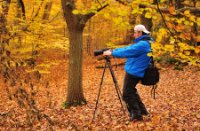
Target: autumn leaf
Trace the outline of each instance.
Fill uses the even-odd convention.
[[[200,23],[199,12],[194,12],[200,6],[200,1],[196,0],[185,0],[181,3],[167,0],[159,0],[160,11],[153,0],[84,0],[60,0],[22,0],[19,2],[7,0],[1,0],[0,45],[0,130],[76,130],[91,131],[95,130],[104,131],[110,130],[117,131],[129,131],[134,130],[139,131],[143,130],[168,131],[174,130],[199,131],[200,127],[199,122],[200,117],[199,112],[199,101],[200,61],[199,57],[200,53],[200,38],[198,30]],[[129,121],[129,115],[128,111],[123,112],[117,95],[115,89],[115,84],[108,68],[105,68],[105,72],[101,90],[95,120],[91,122],[94,112],[101,80],[105,63],[104,57],[99,59],[93,56],[94,50],[98,50],[104,48],[120,48],[134,43],[132,36],[134,32],[134,26],[141,23],[146,25],[155,42],[150,42],[152,50],[148,55],[154,57],[155,63],[160,72],[160,81],[156,90],[156,99],[151,99],[151,88],[137,83],[137,90],[150,115],[143,116],[143,121]],[[113,57],[109,59],[117,82],[122,92],[125,73],[124,66],[126,59],[118,59]],[[83,95],[88,103],[79,107],[77,100],[75,105],[65,110],[68,88],[70,84],[78,84],[71,89],[68,94],[80,93],[79,87],[81,87],[82,95],[73,95],[73,99]],[[76,75],[68,75],[74,71],[68,68],[71,63],[75,63],[75,69],[80,72]],[[68,12],[64,11],[72,11],[73,19],[70,17],[63,18]],[[75,80],[70,82],[69,79],[75,77],[82,81]],[[66,21],[75,22],[68,25]],[[77,39],[77,43],[70,44]],[[71,60],[75,56],[80,58]],[[103,10],[104,5],[108,5]],[[73,56],[71,52],[76,52]],[[73,51],[77,49],[81,49],[78,51]],[[76,53],[81,53],[77,56]]]
[[[146,12],[145,15],[146,18],[151,18],[152,16],[152,14],[148,12]]]
[[[169,9],[170,14],[176,15],[174,14],[176,14],[175,7],[174,6],[170,6]]]
[[[191,15],[189,10],[185,10],[187,11],[184,11],[184,15],[189,16],[187,15]]]

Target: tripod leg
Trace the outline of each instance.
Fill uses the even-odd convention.
[[[92,122],[94,120],[96,111],[97,109],[99,99],[102,86],[103,82],[104,74],[105,74],[106,66],[107,64],[105,62],[105,64],[102,76],[99,89],[97,98],[96,102],[95,111],[94,112]]]
[[[122,107],[123,112],[125,115],[124,105],[123,107],[122,98],[122,94],[120,90],[116,79],[114,75],[114,73],[111,67],[110,63],[108,63],[108,66],[113,79],[114,85],[115,83],[115,88],[120,102]]]

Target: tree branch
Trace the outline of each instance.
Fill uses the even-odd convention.
[[[199,14],[200,10],[200,8],[198,7],[183,7],[185,8],[178,9],[175,11],[176,13],[174,16],[178,15],[182,13],[187,10],[190,10],[190,14],[191,13],[197,16],[200,16],[200,12]],[[152,5],[140,4],[139,7],[142,8],[150,8],[158,10],[156,6]],[[171,14],[168,8],[160,8],[160,11],[163,13],[167,13],[172,15],[174,14]]]
[[[72,10],[76,8],[75,7],[74,1],[67,0],[66,5],[68,8]]]
[[[118,2],[123,5],[127,5],[127,3],[121,0],[115,0]]]
[[[120,0],[114,0],[116,1],[123,5],[127,6],[127,5],[133,1],[134,0],[124,0],[126,1]]]
[[[42,0],[39,7],[38,8],[35,14],[32,18],[32,21],[34,21],[34,20],[39,14],[41,8],[44,2],[44,0]],[[33,15],[34,12],[34,8],[32,13]]]
[[[84,14],[84,19],[86,19],[86,21],[95,15],[95,14],[96,13],[93,12],[89,13],[85,15]],[[99,12],[108,6],[110,4],[106,4],[97,9],[97,12]]]
[[[59,10],[55,16],[50,20],[49,19],[49,23],[55,20],[59,15],[62,11],[63,10]]]
[[[149,8],[158,10],[156,6],[152,5],[140,4],[139,3],[139,8]],[[164,13],[169,13],[169,9],[167,8],[160,8],[161,12]]]
[[[91,12],[89,13],[84,15],[80,14],[76,15],[77,20],[78,19],[80,27],[81,28],[83,29],[87,21],[96,14],[95,12]],[[102,6],[95,11],[99,12],[103,9],[107,7],[109,4],[106,4]]]
[[[173,34],[167,25],[164,17],[160,9],[158,1],[156,1],[157,9],[159,12],[162,18],[165,25],[169,32],[170,32],[171,36],[175,36]]]
[[[96,1],[98,2],[101,7],[102,5],[99,1],[99,0]]]
[[[190,13],[194,13],[192,14],[200,16],[200,7],[183,7],[185,8],[178,9],[177,12],[178,14],[183,12],[187,10],[190,10]]]

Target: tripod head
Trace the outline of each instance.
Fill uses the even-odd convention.
[[[107,62],[111,62],[110,59],[112,57],[106,56],[104,56],[104,58],[106,61]]]
[[[106,60],[106,62],[110,62],[111,56],[103,56],[101,58],[100,56],[97,60],[99,61],[104,60]]]

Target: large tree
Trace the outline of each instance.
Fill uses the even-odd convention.
[[[90,12],[86,14],[74,14],[73,11],[74,10],[76,9],[76,5],[74,0],[61,0],[62,4],[63,11],[64,13],[64,17],[66,21],[69,33],[69,41],[70,45],[69,54],[69,71],[68,86],[67,97],[66,102],[67,106],[84,104],[86,101],[83,94],[82,85],[82,62],[83,42],[83,31],[87,21],[96,14],[94,12]],[[107,3],[96,10],[98,12],[100,11],[108,5]]]

